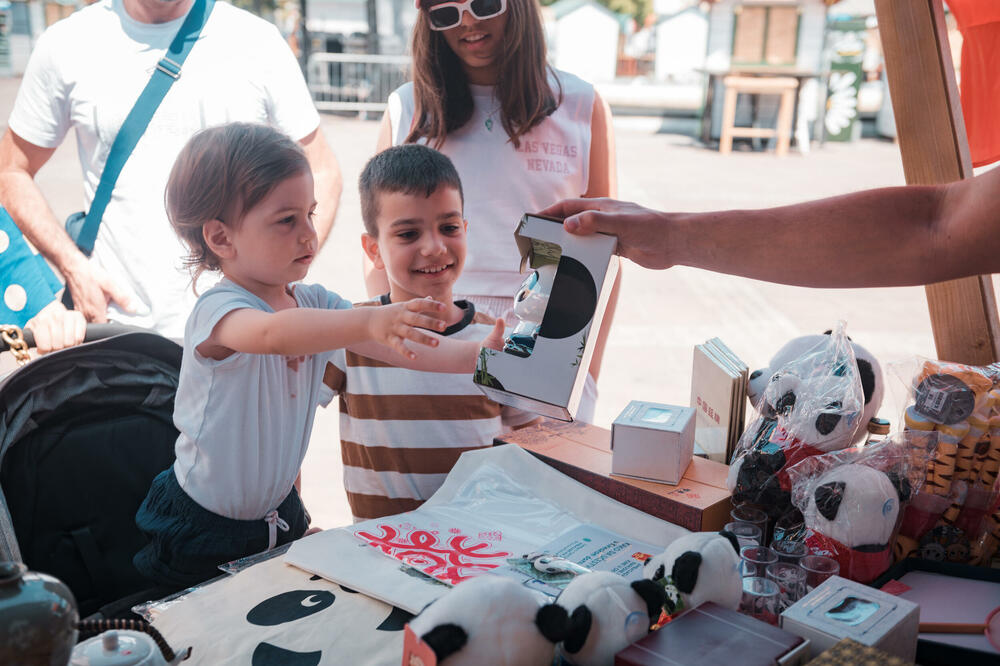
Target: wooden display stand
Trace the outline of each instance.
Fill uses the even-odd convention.
[[[727,465],[695,457],[678,485],[669,485],[611,474],[611,431],[580,422],[545,421],[538,425],[508,433],[496,439],[495,444],[517,444],[557,470],[599,492],[651,515],[694,531],[717,531],[730,521],[731,496],[726,487]]]
[[[973,173],[951,57],[941,0],[876,0],[875,5],[894,111],[900,150],[907,184],[929,185],[946,183],[970,177]],[[985,275],[929,285],[925,287],[938,359],[985,366],[1000,359],[1000,327],[991,276]]]

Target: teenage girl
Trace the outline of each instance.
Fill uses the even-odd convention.
[[[166,199],[169,221],[188,248],[195,278],[206,269],[222,271],[220,284],[200,296],[186,324],[184,351],[173,419],[179,431],[174,465],[156,477],[135,521],[152,541],[134,557],[137,570],[162,585],[190,586],[215,575],[217,565],[296,539],[307,531],[306,513],[293,485],[306,452],[327,360],[333,350],[344,347],[370,357],[416,369],[472,373],[481,345],[444,339],[420,329],[440,331],[445,323],[424,313],[443,310],[444,304],[424,298],[376,308],[351,309],[350,303],[319,285],[300,284],[317,252],[317,237],[312,220],[314,210],[313,179],[305,155],[297,143],[267,126],[237,123],[199,132],[189,141],[177,159],[167,184]],[[405,344],[407,340],[422,344],[420,358]],[[493,331],[491,346],[500,347],[501,327]]]
[[[610,111],[593,87],[575,76],[553,69],[547,64],[544,36],[537,0],[469,0],[462,2],[415,0],[419,11],[412,38],[413,80],[391,94],[376,151],[407,142],[424,142],[452,158],[465,187],[468,228],[468,256],[465,269],[455,286],[456,298],[472,300],[480,310],[513,323],[513,298],[524,276],[518,273],[520,258],[512,234],[524,212],[537,212],[567,196],[604,197],[616,193],[613,132]],[[617,294],[616,285],[591,366],[590,373],[596,380]],[[384,275],[366,263],[366,280],[370,296],[389,290]],[[592,382],[588,385],[591,411],[596,392]],[[580,418],[591,420],[582,404]]]

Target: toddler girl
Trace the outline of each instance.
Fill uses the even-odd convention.
[[[307,530],[306,512],[293,486],[307,448],[327,360],[333,350],[344,347],[379,360],[416,369],[472,373],[481,345],[439,338],[421,329],[442,330],[444,321],[423,314],[446,306],[423,298],[376,308],[351,309],[350,303],[321,286],[300,284],[317,252],[317,236],[311,220],[315,204],[312,174],[300,146],[274,129],[260,125],[236,123],[197,133],[180,152],[167,184],[166,203],[170,223],[189,249],[195,279],[204,270],[220,270],[223,277],[219,284],[200,296],[186,324],[184,352],[173,418],[179,432],[174,466],[157,476],[135,519],[151,542],[134,557],[138,571],[162,585],[190,586],[215,575],[217,565],[299,538]],[[500,347],[502,321],[487,340],[492,347]],[[418,359],[405,340],[426,344]]]

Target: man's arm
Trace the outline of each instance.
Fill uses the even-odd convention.
[[[607,232],[619,236],[619,253],[647,268],[664,268],[680,264],[762,280],[809,287],[865,287],[927,284],[965,276],[1000,272],[1000,170],[993,170],[977,177],[941,186],[912,186],[863,191],[837,197],[770,209],[700,213],[666,213],[608,199],[579,199],[560,202],[542,213],[566,218],[565,227],[573,233]]]
[[[387,276],[384,270],[377,269],[367,254],[363,252],[362,262],[363,277],[368,297],[372,298],[389,292],[389,285]],[[375,153],[377,154],[392,146],[392,129],[390,116],[387,110],[382,117]]]
[[[314,222],[320,247],[324,244],[333,226],[340,199],[343,184],[339,165],[324,135],[321,126],[300,141],[310,165],[314,180],[314,187],[317,204]]]
[[[105,322],[108,302],[114,300],[128,310],[128,300],[124,292],[101,270],[91,265],[67,234],[34,181],[34,176],[55,152],[55,148],[44,148],[28,142],[7,129],[0,141],[0,200],[22,232],[35,248],[61,272],[73,296],[76,309],[81,311],[88,321]]]

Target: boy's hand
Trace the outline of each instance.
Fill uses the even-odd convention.
[[[404,344],[405,339],[436,348],[439,340],[420,330],[421,328],[436,331],[442,331],[447,327],[444,321],[420,312],[439,312],[445,309],[445,305],[429,298],[415,299],[401,303],[369,308],[372,312],[369,327],[372,339],[392,349],[403,356],[412,360],[416,358],[416,354]]]
[[[505,323],[502,318],[498,318],[495,323],[493,330],[484,338],[481,344],[481,348],[487,348],[500,351],[504,348],[505,340]]]

